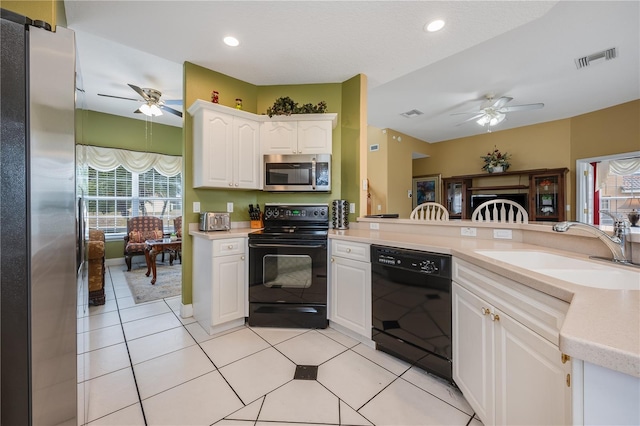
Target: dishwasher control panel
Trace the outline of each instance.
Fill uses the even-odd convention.
[[[374,264],[385,265],[406,270],[432,275],[436,275],[446,277],[451,277],[451,256],[437,253],[391,247],[371,245],[371,262]]]

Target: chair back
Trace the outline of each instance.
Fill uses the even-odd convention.
[[[514,201],[503,199],[493,199],[485,202],[479,205],[474,211],[471,218],[473,222],[506,223],[528,223],[528,213],[523,207]]]
[[[432,202],[427,202],[419,205],[412,211],[410,215],[410,219],[414,220],[429,221],[449,221],[449,213],[445,206],[438,203]]]
[[[174,218],[174,231],[178,237],[181,237],[182,233],[182,216],[181,216]]]
[[[139,216],[130,218],[127,222],[127,233],[133,231],[145,232],[157,230],[163,231],[163,223],[162,219],[156,217],[150,216]]]

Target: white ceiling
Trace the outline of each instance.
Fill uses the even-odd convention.
[[[432,143],[487,131],[473,122],[457,126],[465,117],[450,114],[478,110],[487,93],[515,98],[508,106],[543,102],[543,109],[510,113],[495,131],[571,117],[640,98],[640,2],[636,1],[187,1],[137,1],[65,0],[68,26],[76,31],[79,65],[86,109],[145,120],[144,115],[132,113],[140,105],[131,101],[99,97],[98,93],[137,99],[127,83],[160,90],[167,101],[182,98],[182,63],[188,61],[256,85],[327,83],[342,82],[360,73],[368,76],[368,123],[376,127],[393,129]],[[577,70],[573,59],[613,47],[618,48],[618,58]],[[434,18],[446,19],[447,26],[438,33],[424,33],[423,25]],[[181,127],[182,119],[167,113],[153,121]],[[234,35],[242,43],[235,49],[221,43],[225,35]],[[409,119],[399,114],[416,108],[425,114]]]

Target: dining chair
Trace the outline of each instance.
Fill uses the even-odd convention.
[[[471,221],[476,222],[501,223],[528,223],[528,213],[521,205],[513,201],[504,199],[492,199],[481,204],[473,211]]]
[[[435,202],[427,202],[419,205],[412,211],[410,215],[410,219],[414,220],[427,221],[449,221],[449,213],[445,206]]]

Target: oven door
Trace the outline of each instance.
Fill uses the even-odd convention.
[[[249,240],[249,300],[250,304],[249,325],[264,326],[322,328],[326,327],[327,283],[327,240],[288,239],[266,240]]]

